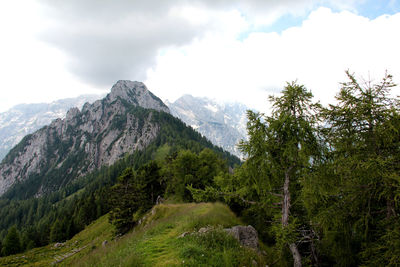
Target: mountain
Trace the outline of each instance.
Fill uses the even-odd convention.
[[[241,153],[237,146],[240,140],[247,138],[246,125],[247,121],[246,112],[248,109],[245,105],[238,103],[231,103],[221,104],[207,98],[194,97],[190,95],[185,95],[173,102],[174,103],[167,102],[172,114],[177,117],[209,139],[212,143],[223,148],[233,154],[240,157]]]
[[[56,119],[50,125],[46,126],[35,132],[24,137],[21,142],[10,151],[0,164],[0,195],[4,194],[12,185],[31,182],[27,190],[38,197],[44,193],[54,191],[62,187],[77,177],[82,176],[105,165],[110,165],[125,155],[144,148],[157,137],[160,130],[160,124],[154,119],[155,111],[169,113],[168,107],[157,97],[152,94],[142,82],[118,81],[112,88],[110,93],[104,98],[96,101],[92,104],[86,103],[81,110],[72,107],[67,113],[65,119]]]
[[[207,98],[201,98],[188,95],[184,95],[173,103],[165,102],[173,115],[186,123],[206,137],[216,145],[235,155],[240,157],[241,153],[236,146],[241,139],[246,139],[246,111],[248,108],[242,104],[234,103],[220,104]],[[76,98],[63,99],[50,103],[26,104],[22,104],[15,106],[9,110],[0,114],[0,162],[10,150],[21,141],[23,137],[49,124],[54,120],[58,118],[65,118],[67,112],[70,108],[75,107],[81,108],[87,102],[91,103],[100,98],[100,95],[83,95]]]
[[[51,103],[23,104],[15,106],[9,110],[0,114],[0,162],[11,149],[13,147],[21,141],[23,137],[39,129],[44,126],[49,124],[54,120],[58,118],[64,118],[68,110],[73,107],[78,107],[80,108],[87,102],[91,103],[100,98],[100,95],[82,95],[78,97],[58,100]]]

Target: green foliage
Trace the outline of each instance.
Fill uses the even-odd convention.
[[[111,188],[110,197],[110,205],[113,207],[110,213],[110,221],[115,225],[117,233],[121,234],[125,233],[133,227],[136,222],[134,214],[140,210],[146,211],[150,205],[145,190],[146,184],[142,177],[137,176],[131,168],[127,168],[118,179],[118,183]]]
[[[248,111],[248,130],[249,140],[240,144],[247,157],[243,165],[235,170],[234,175],[219,175],[214,178],[214,183],[204,189],[189,187],[195,200],[223,200],[227,202],[246,219],[257,227],[264,239],[274,246],[279,255],[281,264],[288,264],[288,250],[281,250],[291,244],[297,244],[300,254],[309,256],[302,262],[306,264],[349,266],[359,265],[372,266],[397,265],[400,257],[399,243],[400,157],[400,100],[391,97],[390,89],[395,86],[390,75],[386,75],[380,83],[374,84],[370,82],[360,85],[352,74],[347,72],[349,82],[343,83],[343,87],[337,97],[337,104],[324,108],[311,103],[311,93],[306,91],[304,87],[291,83],[285,88],[280,97],[273,98],[273,111],[271,117]],[[289,220],[284,220],[285,195],[288,196],[290,212]]]
[[[2,251],[2,254],[5,256],[12,255],[10,254],[15,254],[21,252],[21,243],[19,233],[16,227],[17,226],[12,226],[8,231],[7,235],[4,240]]]
[[[166,194],[169,196],[173,196],[180,200],[189,202],[193,200],[191,193],[187,188],[189,185],[196,188],[204,189],[212,184],[214,177],[222,173],[227,173],[228,169],[225,162],[219,158],[219,156],[209,149],[205,149],[197,155],[191,151],[183,150],[177,153],[176,157],[168,159],[163,169],[163,173],[167,180],[167,184]]]
[[[57,219],[52,226],[50,232],[50,242],[56,242],[63,241],[65,238],[65,231],[64,231],[62,223]]]
[[[355,264],[375,262],[384,262],[388,264],[398,258],[398,254],[386,254],[387,258],[383,260],[382,251],[392,251],[391,241],[383,241],[382,237],[390,233],[396,236],[394,230],[388,222],[393,220],[398,221],[400,189],[400,146],[399,101],[390,97],[390,89],[394,86],[391,75],[385,75],[381,83],[375,84],[368,82],[363,85],[359,84],[353,74],[346,71],[349,81],[342,84],[342,88],[337,97],[338,103],[327,108],[323,111],[322,115],[329,127],[322,129],[323,137],[329,149],[325,150],[324,160],[315,164],[315,171],[307,183],[307,203],[311,215],[316,223],[321,229],[321,233],[324,237],[321,243],[321,252],[329,257],[338,264],[344,266]]]
[[[215,176],[220,173],[227,172],[227,167],[224,160],[220,159],[218,155],[209,149],[203,149],[198,155],[188,150],[183,150],[169,157],[166,157],[164,161],[152,161],[142,166],[135,171],[130,168],[126,169],[122,175],[118,178],[118,183],[110,189],[110,194],[109,203],[112,208],[110,215],[110,220],[116,227],[116,231],[119,235],[125,233],[133,227],[142,214],[154,205],[158,196],[165,195],[179,200],[188,202],[192,201],[191,195],[189,191],[186,187],[192,185],[200,188],[204,188],[212,183]]]
[[[312,95],[304,86],[289,82],[282,92],[282,96],[269,98],[273,105],[273,111],[271,116],[266,116],[248,110],[248,125],[247,125],[249,140],[241,142],[240,147],[247,157],[246,162],[241,167],[236,169],[234,175],[225,175],[215,176],[214,185],[207,187],[203,190],[195,186],[189,187],[196,200],[223,199],[234,205],[241,205],[240,211],[244,214],[257,213],[257,217],[253,217],[251,221],[260,227],[265,237],[272,238],[267,233],[272,231],[274,235],[272,241],[277,243],[276,247],[283,251],[295,245],[300,240],[299,227],[310,228],[307,220],[303,217],[304,207],[301,202],[301,180],[308,174],[313,159],[319,156],[319,146],[316,131],[317,119],[315,115],[320,105],[312,103]]]

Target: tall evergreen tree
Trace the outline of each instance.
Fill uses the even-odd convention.
[[[300,218],[304,212],[304,208],[299,199],[301,188],[301,181],[308,172],[313,158],[318,155],[319,147],[315,132],[316,124],[316,118],[315,113],[319,105],[312,102],[312,94],[303,86],[293,82],[286,85],[280,97],[270,97],[273,107],[272,116],[265,116],[248,110],[248,125],[247,125],[249,140],[241,143],[240,147],[247,157],[246,161],[241,168],[237,169],[234,176],[223,175],[216,177],[215,182],[219,189],[208,187],[204,191],[190,188],[196,200],[204,199],[208,195],[222,196],[227,200],[235,199],[245,205],[255,205],[258,215],[263,214],[262,222],[274,220],[275,239],[283,254],[288,248],[293,258],[294,266],[302,266],[302,256],[298,246],[301,237],[299,226],[308,223]]]
[[[300,266],[302,265],[300,252],[296,243],[296,234],[287,233],[291,230],[297,231],[295,215],[299,215],[299,210],[297,211],[292,209],[293,202],[298,200],[300,189],[300,181],[307,172],[313,156],[317,155],[318,151],[318,144],[315,132],[315,113],[312,111],[318,106],[312,103],[312,94],[304,86],[291,83],[286,86],[282,92],[282,96],[278,97],[271,97],[270,99],[273,104],[273,109],[272,116],[265,117],[266,130],[265,143],[266,150],[264,154],[269,165],[270,175],[269,179],[279,188],[282,188],[281,217],[281,224],[283,232],[280,237],[286,237],[291,235],[294,237],[282,241],[286,242],[292,254],[294,262],[294,266]],[[251,153],[251,149],[246,149],[246,144],[243,148]],[[290,225],[290,218],[291,217],[292,225]]]
[[[67,238],[65,229],[62,228],[64,228],[62,223],[58,218],[53,224],[50,231],[50,242],[57,242],[65,240]]]
[[[118,179],[118,183],[111,188],[110,197],[109,201],[112,208],[110,215],[110,221],[115,225],[117,234],[122,234],[127,232],[134,226],[136,222],[134,214],[140,210],[148,208],[148,197],[145,193],[145,184],[139,178],[138,180],[136,174],[132,168],[127,168]]]
[[[343,84],[340,92],[337,97],[338,103],[329,107],[323,113],[326,122],[325,139],[328,145],[325,162],[319,166],[319,170],[309,185],[314,188],[313,195],[309,209],[314,214],[316,221],[323,230],[322,253],[328,255],[334,263],[342,266],[355,265],[361,264],[363,260],[369,264],[378,259],[383,260],[375,262],[377,266],[388,264],[393,256],[399,259],[400,248],[393,255],[393,239],[382,240],[382,236],[387,236],[392,232],[394,237],[398,232],[399,222],[400,176],[400,146],[399,101],[390,97],[390,89],[395,86],[390,75],[385,75],[381,83],[375,84],[370,83],[360,84],[353,75],[346,71],[349,81]]]
[[[4,241],[2,250],[2,254],[6,256],[14,254],[21,252],[21,243],[19,233],[16,227],[17,226],[12,226],[8,231],[7,236],[6,236]]]

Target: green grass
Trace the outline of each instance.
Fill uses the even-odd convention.
[[[235,239],[225,233],[222,229],[240,224],[240,222],[227,206],[218,203],[191,204],[164,204],[156,206],[148,215],[144,222],[133,231],[105,248],[99,248],[87,255],[70,263],[75,266],[252,266],[254,260],[260,266],[265,266],[265,260],[253,250],[241,247]],[[214,229],[204,234],[192,234],[178,239],[183,232],[196,232],[202,227],[210,227]]]
[[[224,232],[223,228],[241,224],[240,220],[234,215],[226,205],[219,203],[203,203],[197,204],[191,203],[189,204],[162,204],[155,207],[146,216],[143,223],[137,227],[131,232],[120,238],[110,241],[113,228],[108,222],[107,218],[103,217],[98,220],[65,244],[63,248],[55,249],[53,245],[32,250],[27,253],[4,258],[0,258],[0,266],[12,265],[47,266],[54,262],[57,255],[64,255],[73,249],[85,247],[82,250],[60,262],[57,266],[254,266],[255,262],[260,266],[266,266],[265,258],[251,249],[241,247],[235,239]],[[203,235],[196,232],[203,227],[208,227],[212,229]],[[181,238],[177,238],[184,232],[193,233]],[[105,240],[109,240],[108,244],[104,247],[100,244]]]
[[[73,260],[91,252],[94,248],[101,247],[102,242],[105,240],[111,240],[113,228],[108,222],[108,216],[105,215],[94,222],[81,232],[76,235],[70,240],[69,240],[61,247],[55,248],[53,244],[43,247],[35,248],[24,253],[0,258],[0,266],[48,266],[52,265],[66,256],[70,256],[59,262],[58,266],[70,266],[70,262]]]

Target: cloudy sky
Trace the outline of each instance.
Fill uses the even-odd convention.
[[[315,96],[324,103],[330,102],[345,78],[344,71],[348,69],[363,78],[378,81],[386,70],[394,76],[396,82],[400,81],[400,0],[173,0],[166,1],[154,0],[65,0],[0,0],[0,113],[19,103],[48,102],[61,98],[77,96],[81,94],[107,92],[117,80],[124,79],[143,81],[151,91],[163,99],[174,100],[184,94],[209,97],[222,101],[239,101],[262,111],[266,109],[268,95],[279,92],[287,81],[296,80],[312,90]]]

